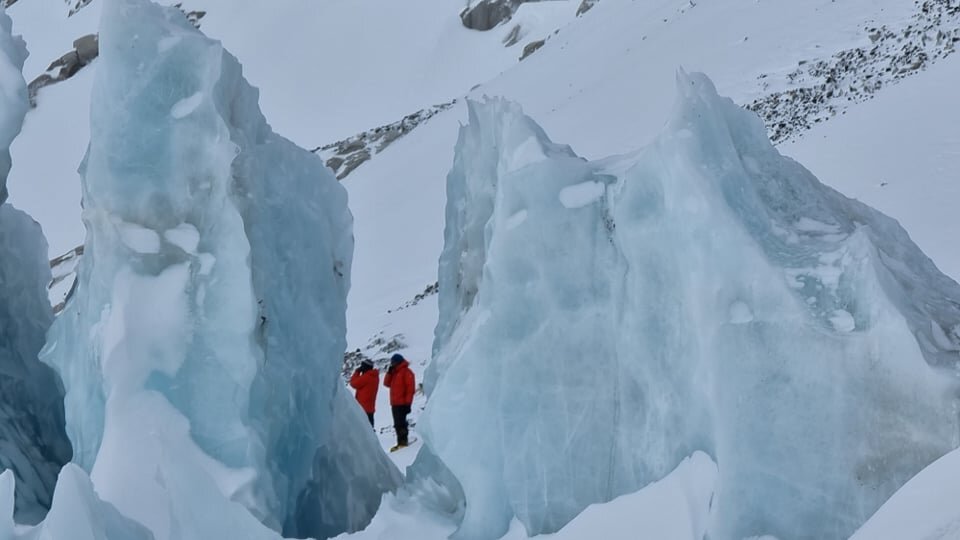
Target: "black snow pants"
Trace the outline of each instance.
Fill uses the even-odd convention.
[[[408,437],[408,427],[407,416],[411,411],[411,405],[396,405],[392,407],[392,412],[397,439],[397,444],[400,446],[406,446],[409,444]]]

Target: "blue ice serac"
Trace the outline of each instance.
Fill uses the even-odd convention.
[[[318,157],[273,133],[258,109],[258,92],[244,80],[238,61],[192,26],[179,10],[143,0],[106,0],[101,10],[100,51],[92,99],[90,145],[81,169],[87,238],[76,292],[50,331],[41,359],[59,372],[65,390],[66,431],[72,443],[74,464],[65,470],[74,486],[96,485],[96,495],[159,538],[195,539],[230,538],[328,537],[365,527],[379,506],[382,493],[398,485],[399,473],[385,455],[339,378],[345,344],[345,306],[353,247],[352,224],[345,191]],[[51,516],[75,503],[60,481]],[[126,539],[105,530],[90,532],[91,538]]]
[[[0,9],[0,471],[7,469],[11,490],[16,482],[15,516],[19,522],[34,524],[42,519],[50,505],[58,472],[70,458],[70,445],[63,428],[63,390],[52,370],[38,361],[37,356],[44,343],[45,335],[53,320],[46,290],[51,274],[47,258],[47,244],[38,224],[28,215],[7,203],[6,180],[11,167],[10,144],[19,133],[28,107],[27,88],[21,72],[27,53],[24,42],[12,33],[12,20]]]
[[[432,362],[424,379],[430,402],[419,426],[432,457],[417,464],[417,477],[433,476],[464,500],[448,502],[460,523],[456,538],[487,539],[502,537],[514,517],[532,534],[555,532],[589,505],[635,491],[665,476],[694,451],[704,450],[716,461],[719,473],[708,532],[710,539],[736,539],[764,534],[782,538],[846,538],[900,486],[931,461],[956,447],[959,436],[956,369],[960,358],[960,286],[939,272],[894,220],[821,184],[810,172],[772,147],[760,119],[719,95],[706,76],[680,72],[672,118],[653,144],[627,155],[589,162],[551,140],[517,105],[498,98],[469,103],[469,124],[462,126],[447,186],[445,245],[439,264],[440,312]]]

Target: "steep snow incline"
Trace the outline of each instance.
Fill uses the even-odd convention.
[[[806,165],[823,181],[838,188],[847,195],[861,200],[898,219],[914,240],[937,264],[948,275],[960,280],[960,229],[957,222],[960,202],[960,109],[957,105],[957,90],[960,86],[960,55],[955,55],[933,66],[923,75],[910,78],[880,93],[875,99],[852,108],[843,116],[814,128],[798,141],[781,145],[781,150]]]
[[[906,24],[919,9],[912,2],[863,0],[840,2],[825,0],[787,3],[746,0],[683,2],[657,0],[649,2],[600,2],[576,23],[567,27],[534,56],[475,91],[474,95],[502,95],[518,102],[559,139],[567,141],[583,156],[596,157],[641,146],[653,138],[666,120],[673,94],[672,79],[677,67],[708,73],[723,93],[742,105],[749,103],[756,97],[788,87],[783,75],[795,69],[799,63],[829,57],[840,50],[871,43],[865,28],[885,24],[895,27]]]
[[[847,2],[815,1],[782,4],[747,0],[725,2],[701,1],[691,8],[688,2],[599,2],[591,11],[560,31],[539,52],[474,91],[472,95],[503,95],[519,102],[559,140],[569,142],[577,153],[588,157],[626,151],[648,142],[663,124],[673,96],[672,76],[679,65],[708,73],[722,92],[741,104],[791,86],[786,76],[802,62],[830,58],[838,51],[872,44],[866,28],[885,25],[895,29],[910,23],[920,8],[910,2],[857,0]],[[374,334],[393,325],[405,325],[403,314],[388,314],[400,298],[408,300],[435,280],[443,223],[443,179],[451,164],[457,124],[467,118],[462,101],[397,142],[346,178],[358,241],[349,315],[350,347],[363,347]],[[937,124],[928,130],[925,123],[888,122],[880,103],[849,104],[846,115],[838,115],[819,129],[829,129],[835,121],[847,125],[845,133],[856,132],[862,157],[855,160],[867,168],[872,147],[913,147],[918,157],[911,164],[922,178],[934,177],[923,172],[929,164],[942,180],[928,189],[899,192],[896,197],[880,197],[882,191],[857,188],[858,177],[852,169],[838,166],[846,145],[827,142],[824,157],[835,156],[833,170],[824,170],[813,135],[801,135],[802,143],[784,147],[787,155],[800,152],[827,184],[865,200],[904,222],[913,239],[949,274],[960,279],[960,265],[948,263],[955,254],[943,219],[950,213],[952,189],[957,183],[948,172],[960,168],[960,157],[949,151],[948,136],[936,134],[960,120],[950,98],[951,82],[959,77],[956,58],[952,57],[877,93],[881,100],[889,92],[911,93],[898,100],[905,116],[911,110]],[[927,226],[914,226],[912,216],[923,216],[928,198],[936,198],[941,218]],[[409,340],[427,344],[432,327],[422,327],[417,336],[407,334]],[[928,89],[942,83],[941,99],[927,100]],[[885,152],[876,162],[885,164],[897,158],[895,152]],[[858,130],[859,118],[873,117],[870,129]],[[944,148],[931,161],[922,148]],[[862,106],[869,112],[853,115]],[[936,82],[922,82],[932,76]]]
[[[271,119],[274,128],[306,148],[337,140],[392,121],[429,105],[448,101],[516,64],[520,53],[517,47],[505,48],[502,41],[509,29],[508,24],[486,33],[464,29],[458,16],[458,5],[447,0],[430,0],[414,2],[384,2],[373,0],[337,0],[321,2],[282,2],[269,4],[248,0],[193,0],[189,8],[209,11],[202,24],[206,33],[224,42],[248,68],[250,81],[261,89],[265,114]],[[547,34],[558,21],[554,16],[537,17],[537,11],[555,10],[560,3],[572,16],[576,9],[576,1],[566,0],[524,7],[527,31],[533,35]],[[252,40],[249,36],[259,34],[285,36],[275,40]]]
[[[221,40],[244,64],[248,79],[261,90],[261,104],[274,129],[306,148],[313,148],[395,120],[433,104],[448,101],[516,64],[526,39],[543,38],[574,16],[577,0],[524,5],[511,23],[483,33],[464,29],[458,16],[458,6],[442,0],[409,3],[368,0],[301,1],[265,3],[252,0],[188,0],[183,9],[206,11],[201,25],[209,36]],[[23,135],[13,144],[16,166],[9,181],[14,202],[41,222],[49,242],[51,259],[83,243],[83,230],[80,220],[78,167],[88,140],[90,88],[96,61],[70,80],[41,90],[37,108],[28,115]],[[46,70],[49,64],[73,48],[73,39],[96,32],[102,0],[95,0],[68,19],[68,7],[59,0],[22,0],[9,9],[31,52],[25,68],[28,82]],[[505,47],[503,41],[517,23],[522,27],[517,45]],[[250,39],[250,36],[275,36],[279,39]]]
[[[850,540],[955,540],[960,537],[960,511],[957,506],[960,496],[960,450],[954,450],[927,467],[907,483],[879,509],[877,513],[853,535]]]

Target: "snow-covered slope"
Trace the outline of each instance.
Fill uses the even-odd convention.
[[[543,49],[497,78],[473,91],[473,95],[503,95],[521,103],[556,139],[568,142],[580,156],[597,157],[642,146],[661,128],[672,99],[672,79],[678,66],[705,71],[714,79],[720,92],[743,104],[792,86],[784,74],[777,83],[771,75],[793,72],[801,61],[832,57],[835,52],[872,44],[866,28],[884,25],[899,28],[911,25],[921,8],[908,3],[867,1],[776,4],[739,0],[731,2],[696,2],[696,7],[670,2],[602,2],[557,34]],[[830,185],[876,206],[905,224],[913,239],[951,276],[960,279],[960,268],[949,262],[955,255],[945,223],[953,204],[949,194],[960,182],[948,164],[958,162],[949,145],[950,134],[937,135],[960,120],[958,109],[950,106],[950,91],[960,80],[955,56],[877,92],[876,102],[836,102],[845,109],[817,129],[829,130],[834,123],[847,126],[845,137],[855,132],[850,153],[863,168],[842,165],[847,146],[811,132],[797,132],[798,142],[784,145],[786,155],[796,154]],[[362,347],[380,330],[405,323],[403,315],[386,313],[433,282],[442,242],[444,177],[450,168],[458,124],[467,118],[462,102],[412,132],[356,170],[344,181],[351,195],[357,241],[355,272],[350,301],[349,341],[351,348]],[[884,196],[882,190],[857,189],[867,176],[858,171],[897,159],[895,152],[884,152],[871,162],[871,148],[942,148],[933,156],[917,156],[915,167],[932,166],[937,175],[917,174],[930,188],[900,191],[896,197]],[[943,210],[929,227],[911,227],[909,222],[925,215],[930,198]],[[877,113],[895,100],[903,114],[921,120],[908,122]],[[432,326],[424,324],[419,335],[406,337],[425,351]],[[930,87],[941,88],[942,100],[928,95]],[[856,118],[870,118],[869,127],[861,128]],[[824,169],[825,160],[833,154],[832,170]],[[899,159],[897,167],[914,167]]]
[[[875,99],[852,108],[844,115],[814,128],[796,141],[783,144],[781,150],[806,165],[823,181],[840,189],[847,195],[861,200],[897,218],[918,244],[946,274],[960,280],[960,235],[957,224],[960,205],[960,111],[955,98],[960,84],[960,55],[955,55],[932,66],[923,76],[912,77],[878,94]]]
[[[297,1],[268,3],[251,0],[189,0],[182,9],[206,13],[200,22],[205,33],[219,40],[244,63],[246,76],[261,91],[261,104],[274,129],[306,148],[314,148],[396,120],[434,104],[445,102],[517,64],[526,37],[544,37],[573,17],[578,4],[573,0],[524,5],[508,26],[482,33],[465,29],[455,6],[444,0],[411,3],[337,0],[323,2]],[[86,147],[89,129],[88,109],[92,79],[97,66],[96,60],[67,81],[41,89],[37,101],[13,147],[16,166],[9,179],[13,202],[39,220],[48,239],[52,259],[83,243],[78,168]],[[95,0],[68,18],[68,6],[59,0],[22,0],[9,8],[18,32],[23,34],[30,52],[24,71],[28,82],[43,73],[49,64],[73,48],[74,39],[97,31],[101,1]],[[505,47],[503,40],[516,24],[522,26],[516,45]],[[52,304],[61,303],[69,287],[53,293]],[[283,39],[249,39],[253,35],[281,35]]]
[[[960,495],[960,450],[955,450],[931,464],[908,482],[866,523],[852,536],[850,540],[905,539],[930,540],[954,540],[960,537],[960,512],[956,503]]]

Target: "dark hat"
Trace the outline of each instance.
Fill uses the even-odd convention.
[[[395,354],[391,357],[390,362],[393,364],[397,364],[405,360],[405,358],[400,354]]]
[[[374,365],[372,361],[368,359],[365,359],[359,364],[367,369],[371,369],[375,366]]]

